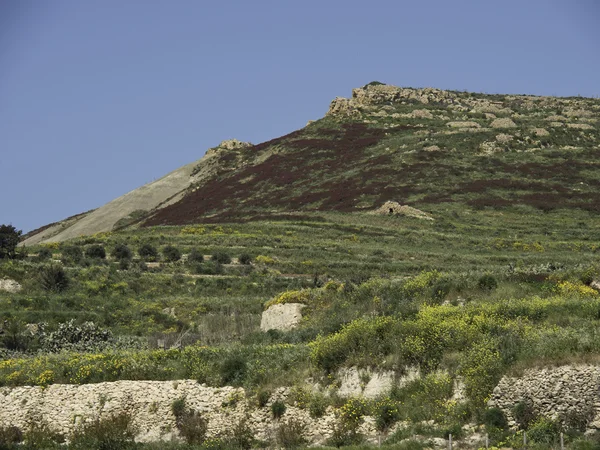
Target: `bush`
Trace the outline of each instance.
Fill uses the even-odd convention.
[[[481,276],[478,281],[478,286],[481,290],[485,290],[490,291],[496,289],[498,285],[497,281],[493,275],[487,274],[482,276]]]
[[[72,246],[67,246],[61,249],[61,255],[62,255],[61,259],[64,264],[78,264],[82,261],[83,257],[83,253],[80,247],[71,245]]]
[[[97,350],[100,346],[104,345],[112,340],[112,334],[110,330],[103,329],[99,327],[93,322],[86,322],[80,325],[76,324],[74,318],[67,322],[59,324],[58,329],[48,334],[42,338],[42,347],[47,352],[59,352],[63,350],[92,351]]]
[[[162,250],[163,257],[166,262],[175,262],[180,260],[181,258],[181,252],[176,247],[169,245],[165,246]]]
[[[252,261],[252,256],[246,253],[245,253],[241,255],[240,254],[239,260],[240,264],[246,265],[250,265]]]
[[[375,418],[377,429],[380,431],[385,431],[389,429],[393,424],[400,420],[400,413],[397,403],[389,399],[385,399],[375,404]]]
[[[243,356],[235,354],[230,356],[224,360],[220,368],[221,381],[223,385],[241,385],[243,382],[247,372],[247,361]]]
[[[46,261],[52,258],[52,251],[45,247],[41,247],[43,248],[40,248],[37,254],[37,260],[40,261]]]
[[[65,291],[68,287],[70,282],[66,273],[62,266],[58,264],[51,264],[40,268],[38,277],[41,287],[45,290],[51,292],[57,292],[57,293]]]
[[[172,411],[175,417],[176,426],[180,434],[188,444],[202,444],[205,440],[208,427],[208,422],[196,411],[187,407],[185,398],[181,397],[173,401],[172,406]]]
[[[527,433],[530,440],[535,443],[544,444],[551,444],[557,441],[560,430],[558,424],[544,417],[540,417],[528,428]]]
[[[112,253],[112,257],[120,261],[127,260],[125,261],[131,260],[133,255],[132,252],[128,246],[124,244],[117,244],[113,250]]]
[[[212,261],[218,262],[220,264],[229,264],[231,263],[231,259],[230,255],[226,253],[221,251],[217,251],[211,256]]]
[[[258,406],[262,408],[266,406],[271,396],[271,392],[266,390],[262,389],[257,393],[257,400]]]
[[[90,246],[85,250],[85,256],[89,258],[96,259],[104,259],[106,258],[106,254],[105,250],[103,246],[99,244],[95,244]]]
[[[274,419],[278,419],[282,417],[285,413],[287,408],[284,402],[280,400],[277,400],[271,404],[271,411]]]
[[[276,434],[276,442],[285,449],[293,449],[301,447],[305,445],[307,441],[303,436],[306,426],[298,420],[293,420],[293,419],[279,425]]]
[[[23,439],[23,433],[18,427],[14,426],[9,426],[5,427],[0,427],[0,448],[9,448],[11,445],[20,443]]]
[[[158,257],[158,252],[156,248],[150,244],[143,244],[138,250],[138,254],[143,260],[148,261],[156,261]]]
[[[76,450],[123,450],[135,448],[135,444],[134,439],[136,432],[132,424],[132,419],[130,415],[126,413],[122,413],[103,419],[97,419],[91,422],[86,423],[74,431],[69,448]]]
[[[202,263],[204,260],[204,256],[202,252],[197,249],[192,249],[188,255],[187,260],[188,264],[197,263]]]
[[[495,429],[504,430],[508,427],[508,423],[505,415],[503,411],[499,408],[489,408],[484,411],[483,418],[483,422],[487,428],[491,429]]]
[[[537,415],[534,410],[530,400],[524,399],[515,404],[512,409],[513,416],[516,422],[520,428],[525,430],[529,428],[532,423],[537,419]]]
[[[202,263],[197,263],[192,266],[192,273],[196,274],[215,275],[223,273],[223,266],[219,263],[215,261],[209,261]]]
[[[308,407],[309,409],[309,413],[312,418],[318,418],[322,417],[325,413],[328,405],[328,402],[324,395],[318,393],[314,393],[311,397]]]

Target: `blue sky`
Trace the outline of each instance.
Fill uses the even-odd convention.
[[[505,0],[501,2],[474,0],[369,1],[341,0],[298,1],[106,0],[96,2],[75,0],[0,0],[0,223],[10,223],[25,231],[99,206],[178,167],[200,158],[207,149],[230,137],[257,143],[303,127],[308,120],[322,117],[334,96],[349,96],[352,88],[377,80],[400,86],[431,87],[493,93],[600,96],[600,5],[594,0]]]

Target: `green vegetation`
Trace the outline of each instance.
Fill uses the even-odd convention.
[[[17,256],[16,249],[19,242],[22,231],[18,230],[12,225],[4,225],[0,225],[0,259],[13,259]]]

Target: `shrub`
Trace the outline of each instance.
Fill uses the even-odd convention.
[[[230,264],[231,262],[231,256],[228,254],[222,251],[217,251],[211,257],[212,261],[218,262],[220,264]]]
[[[327,400],[324,395],[318,393],[314,393],[311,397],[308,407],[310,416],[313,418],[320,418],[325,414],[328,404]]]
[[[180,260],[181,258],[181,254],[180,250],[173,246],[169,245],[165,246],[162,250],[163,257],[166,262],[175,262]]]
[[[478,281],[478,286],[481,290],[485,290],[490,291],[496,289],[498,285],[497,281],[494,276],[489,274],[484,274],[486,275],[481,276]]]
[[[83,257],[83,253],[80,247],[72,245],[70,246],[66,246],[61,249],[62,260],[63,264],[78,264],[82,261]]]
[[[192,249],[188,255],[187,260],[188,263],[202,263],[204,260],[204,256],[202,252],[197,249]]]
[[[380,431],[386,431],[395,423],[400,419],[400,413],[397,403],[389,399],[384,399],[375,404],[375,410],[374,412],[377,429]]]
[[[551,444],[556,442],[560,430],[558,424],[544,417],[540,417],[528,428],[527,432],[529,439],[533,442],[543,444]]]
[[[276,434],[276,440],[279,445],[286,449],[293,449],[301,447],[305,445],[307,441],[303,436],[306,426],[300,421],[292,419],[282,424],[278,427]]]
[[[122,413],[103,419],[98,418],[91,422],[84,424],[73,432],[69,449],[70,448],[77,450],[109,450],[116,449],[123,450],[135,448],[135,444],[134,439],[136,432],[132,424],[132,419],[130,415],[126,413]]]
[[[150,244],[143,244],[138,250],[138,254],[143,260],[148,261],[155,261],[158,257],[158,252],[156,248]]]
[[[61,265],[57,264],[50,264],[52,265],[47,265],[40,268],[38,277],[41,287],[45,290],[51,292],[63,292],[69,287],[69,279],[65,271]]]
[[[63,435],[54,431],[49,428],[48,424],[43,421],[40,422],[34,422],[30,423],[29,427],[23,437],[24,445],[20,448],[27,449],[43,449],[47,450],[55,448],[57,450],[65,447],[61,445],[66,441]]]
[[[23,433],[18,427],[14,426],[9,426],[5,427],[0,427],[0,448],[9,448],[11,445],[20,443],[23,439]]]
[[[287,408],[284,402],[280,400],[277,400],[271,404],[271,411],[274,419],[278,419],[282,417],[285,413]]]
[[[213,261],[207,261],[203,263],[197,263],[192,266],[192,272],[196,274],[215,275],[223,273],[223,266],[219,262]]]
[[[254,440],[254,434],[248,424],[247,420],[243,418],[232,428],[228,437],[226,440],[226,447],[224,448],[231,449],[248,450],[253,448]]]
[[[266,406],[271,396],[271,392],[266,390],[262,389],[257,393],[257,400],[258,406],[262,408]]]
[[[505,415],[503,411],[499,408],[489,408],[484,411],[483,418],[483,422],[487,428],[491,429],[495,429],[504,430],[508,427],[508,423]]]
[[[516,422],[521,429],[528,429],[531,424],[537,419],[537,415],[534,410],[531,401],[528,399],[524,399],[515,404],[512,409],[513,416]]]
[[[247,361],[242,355],[234,354],[224,360],[220,368],[221,381],[223,385],[231,384],[232,385],[241,385],[247,373]]]
[[[93,322],[86,322],[80,325],[76,324],[73,318],[69,322],[59,324],[58,329],[46,335],[42,339],[42,347],[47,352],[59,352],[62,350],[68,350],[91,351],[95,350],[100,346],[112,340],[112,334],[110,330],[106,330],[99,327]]]
[[[240,264],[246,265],[250,265],[252,261],[252,256],[246,253],[245,253],[241,255],[240,254],[239,260]]]
[[[41,247],[43,248],[40,248],[37,254],[37,260],[40,261],[45,261],[49,260],[52,256],[52,252],[49,248],[45,247]]]
[[[85,256],[89,258],[98,259],[104,259],[106,258],[106,254],[105,250],[103,246],[99,244],[95,244],[90,246],[85,250]]]
[[[175,418],[176,426],[180,434],[188,444],[202,444],[205,440],[208,427],[208,422],[196,411],[187,407],[185,397],[181,397],[174,400],[171,406],[172,411]]]
[[[275,264],[275,259],[271,257],[263,255],[258,255],[255,259],[256,263],[266,265],[271,265]]]
[[[133,255],[132,252],[128,246],[124,244],[117,244],[113,250],[112,253],[112,257],[120,261],[127,260],[131,260]]]

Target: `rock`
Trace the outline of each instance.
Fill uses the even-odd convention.
[[[302,318],[302,310],[306,305],[299,303],[287,303],[283,304],[276,304],[271,306],[263,312],[260,327],[262,331],[274,330],[287,331],[294,329],[298,326]]]
[[[507,134],[505,134],[501,133],[503,134],[498,134],[495,139],[496,139],[496,141],[502,144],[506,144],[510,142],[514,137],[514,136]]]
[[[386,393],[391,389],[394,379],[394,372],[390,371],[372,371],[368,369],[360,370],[355,367],[345,369],[338,371],[337,377],[341,383],[336,395],[344,397],[361,396],[372,399]]]
[[[539,137],[544,137],[550,135],[550,134],[546,129],[542,128],[533,128],[532,130],[535,135]]]
[[[595,128],[595,127],[589,124],[585,123],[568,123],[567,126],[568,128],[584,130],[590,130]]]
[[[439,151],[440,149],[440,147],[436,145],[431,145],[433,146],[424,147],[424,149],[422,150],[429,151]]]
[[[428,220],[435,220],[432,216],[422,211],[412,207],[406,205],[402,205],[397,202],[391,201],[386,201],[382,206],[371,212],[371,214],[382,215],[389,215],[398,216],[398,215],[411,217]]]
[[[19,283],[14,280],[10,279],[1,279],[0,282],[0,291],[5,291],[11,293],[17,293],[21,291],[22,287]]]
[[[493,128],[515,128],[516,124],[509,118],[499,118],[492,121],[491,126]]]
[[[479,123],[471,121],[451,121],[453,122],[448,122],[446,125],[452,128],[481,128],[481,126]]]
[[[591,287],[599,291],[600,291],[600,280],[595,280],[590,283],[590,287]]]
[[[412,113],[411,114],[413,118],[417,118],[432,119],[435,117],[433,115],[429,110],[425,109],[419,109],[412,111]]]
[[[353,116],[360,115],[360,112],[356,108],[355,103],[350,99],[340,97],[336,97],[330,104],[329,111],[328,109],[327,115],[340,115]]]

